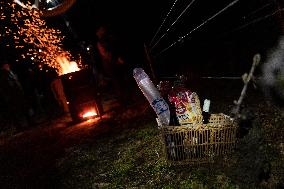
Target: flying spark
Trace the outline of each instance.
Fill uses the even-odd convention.
[[[0,17],[1,25],[4,24],[5,28],[0,36],[0,40],[6,42],[6,46],[11,46],[19,49],[23,49],[26,51],[20,56],[25,59],[29,58],[34,60],[40,68],[44,64],[50,67],[55,69],[59,75],[63,75],[63,70],[60,63],[55,59],[58,57],[66,57],[67,61],[72,59],[71,53],[63,49],[63,43],[64,37],[59,30],[48,27],[45,21],[42,17],[42,12],[38,9],[33,7],[30,3],[24,4],[24,6],[18,6],[18,2],[7,3],[2,1],[0,4],[1,10]],[[81,66],[81,62],[79,61],[79,67]],[[48,2],[52,2],[52,0],[47,0]]]

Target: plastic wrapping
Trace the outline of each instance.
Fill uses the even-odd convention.
[[[157,115],[160,122],[163,126],[165,125],[169,125],[170,119],[170,112],[169,107],[167,103],[153,83],[149,77],[142,68],[135,68],[133,71],[133,76],[135,79],[139,87],[146,98]]]

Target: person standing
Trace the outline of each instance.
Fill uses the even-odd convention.
[[[1,109],[1,113],[5,120],[7,122],[15,126],[19,131],[23,129],[27,126],[31,126],[32,122],[30,114],[30,108],[27,101],[25,97],[24,91],[22,86],[18,79],[17,75],[12,71],[10,63],[6,60],[4,60],[1,65],[0,74],[0,89]]]
[[[114,93],[118,99],[121,104],[126,104],[128,100],[126,90],[127,92],[127,75],[129,75],[127,72],[127,65],[126,60],[122,52],[123,46],[113,34],[109,30],[106,26],[101,26],[96,30],[97,41],[96,46],[100,58],[101,66],[101,75],[100,79],[99,86],[100,87],[107,91],[113,90]]]

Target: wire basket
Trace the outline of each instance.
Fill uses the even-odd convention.
[[[159,127],[162,142],[164,146],[164,151],[168,161],[175,164],[185,164],[191,163],[195,164],[206,163],[212,163],[216,157],[224,156],[231,153],[234,148],[236,141],[237,124],[232,118],[222,113],[218,114],[211,114],[208,124],[197,123],[195,124],[184,126],[163,126]]]

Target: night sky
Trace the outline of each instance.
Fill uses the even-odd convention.
[[[270,49],[276,45],[280,32],[279,20],[277,15],[269,17],[258,22],[256,19],[260,19],[276,11],[278,7],[274,0],[241,0],[236,3],[192,33],[184,40],[161,54],[158,54],[171,44],[201,24],[209,18],[227,6],[233,0],[220,0],[216,1],[200,0],[196,0],[184,14],[154,48],[151,52],[153,63],[157,74],[161,76],[171,76],[179,72],[197,72],[204,75],[226,75],[239,74],[250,67],[252,58],[255,53],[260,53],[264,59]],[[174,0],[160,0],[152,1],[148,0],[132,1],[114,1],[106,0],[102,1],[86,0],[82,1],[78,0],[63,16],[70,22],[73,31],[72,35],[64,26],[62,15],[47,19],[53,24],[57,24],[67,36],[67,44],[75,44],[76,41],[85,41],[94,45],[96,40],[95,32],[98,26],[107,24],[116,36],[120,39],[121,45],[129,59],[129,63],[133,66],[146,66],[144,55],[143,44],[149,45],[152,38],[173,4]],[[191,1],[184,1],[178,0],[175,6],[157,37],[159,38],[174,21]],[[75,32],[78,38],[74,41],[72,36]]]

